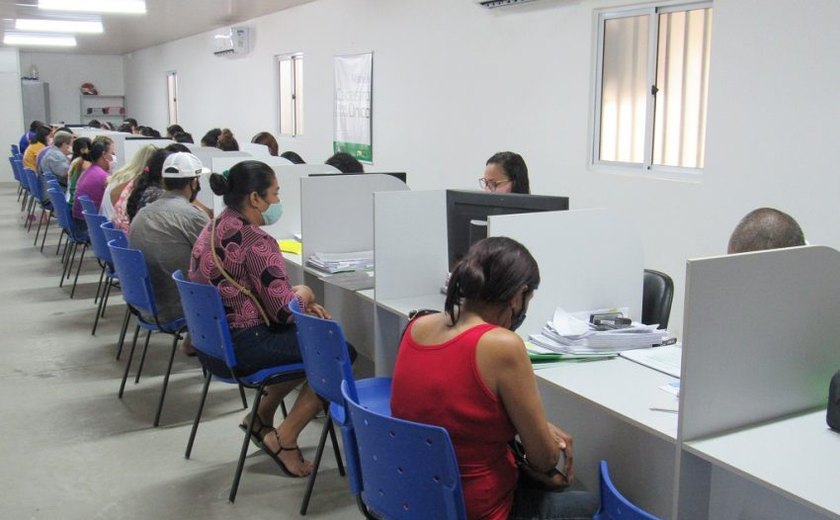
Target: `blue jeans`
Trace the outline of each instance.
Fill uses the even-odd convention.
[[[547,491],[523,485],[521,480],[516,490],[514,501],[509,520],[566,520],[591,519],[598,509],[599,501],[597,494],[577,489],[568,489],[561,492]]]

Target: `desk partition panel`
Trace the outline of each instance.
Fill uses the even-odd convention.
[[[120,166],[130,162],[138,150],[148,145],[153,145],[158,148],[164,148],[175,141],[167,139],[146,138],[135,136],[128,136],[120,140],[122,144],[122,150],[116,149],[118,162]]]
[[[530,304],[526,320],[520,329],[525,336],[538,332],[546,321],[550,319],[558,306],[570,312],[617,307],[627,307],[633,319],[640,320],[644,263],[640,238],[633,228],[622,223],[621,232],[616,232],[617,222],[626,223],[627,219],[613,211],[604,209],[587,209],[581,210],[533,213],[516,215],[490,216],[488,220],[488,236],[507,236],[520,242],[530,251],[540,266],[541,284]]]

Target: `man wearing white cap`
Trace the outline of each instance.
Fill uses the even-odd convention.
[[[192,248],[204,226],[209,222],[208,215],[192,204],[201,188],[199,176],[209,172],[194,154],[180,152],[167,156],[162,168],[162,174],[165,193],[157,200],[142,208],[132,221],[129,236],[129,247],[141,250],[144,254],[155,296],[159,322],[163,323],[182,317],[183,313],[177,288],[171,276],[177,269],[188,272]]]

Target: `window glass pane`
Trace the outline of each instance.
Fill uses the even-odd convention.
[[[646,114],[648,56],[647,45],[649,16],[644,15],[621,18],[606,19],[604,25],[600,136],[600,161],[644,162],[645,128]]]
[[[302,135],[304,132],[303,106],[304,102],[303,89],[303,56],[298,56],[294,58],[294,80],[295,84],[294,88],[295,98],[295,135]]]
[[[293,87],[292,80],[292,63],[290,59],[281,59],[279,62],[279,71],[280,131],[282,134],[295,135],[294,123]]]
[[[177,124],[178,120],[177,109],[177,75],[173,72],[167,73],[167,101],[168,125]]]
[[[658,89],[655,108],[653,164],[695,168],[703,168],[706,121],[706,106],[710,52],[711,8],[659,14],[657,74],[656,84]]]

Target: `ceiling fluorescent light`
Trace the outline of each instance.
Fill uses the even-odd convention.
[[[146,14],[146,8],[145,0],[38,0],[38,8],[48,10],[107,13],[136,14]]]
[[[103,26],[101,21],[82,21],[60,20],[36,19],[17,19],[15,22],[15,29],[22,31],[52,32],[69,33],[103,33]]]
[[[76,47],[76,38],[70,35],[44,35],[8,32],[4,36],[3,43],[7,45],[30,46],[45,46],[68,47]]]

